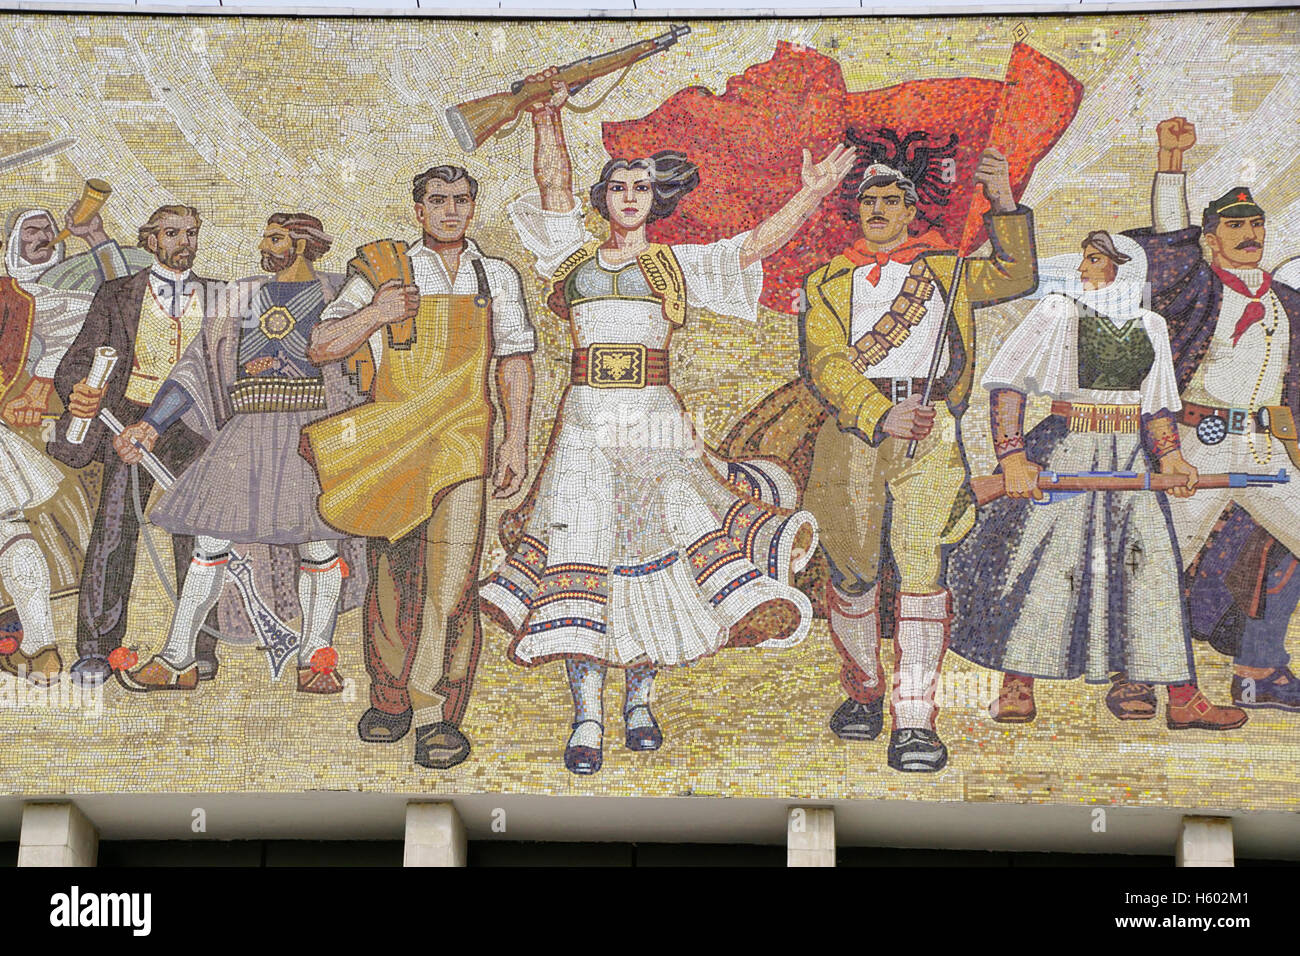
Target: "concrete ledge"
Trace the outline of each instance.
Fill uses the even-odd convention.
[[[1172,858],[1187,815],[1204,815],[1211,808],[1066,806],[875,800],[824,801],[687,797],[632,798],[499,794],[438,795],[438,802],[454,803],[468,839],[519,841],[612,841],[786,844],[788,813],[792,807],[833,807],[838,846],[861,846],[1162,855]],[[297,794],[69,795],[96,826],[102,839],[332,839],[403,840],[411,794],[323,791]],[[1300,814],[1281,812],[1231,813],[1236,858],[1300,860]],[[22,797],[0,797],[0,840],[17,840],[25,801]],[[192,830],[196,809],[204,810],[205,831]]]

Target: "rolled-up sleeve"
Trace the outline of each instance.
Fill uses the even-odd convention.
[[[688,304],[719,314],[757,322],[759,298],[761,294],[764,274],[761,261],[755,261],[746,268],[740,266],[741,250],[750,232],[704,245],[676,245],[671,247],[685,278]]]
[[[503,260],[485,259],[492,295],[492,323],[494,356],[499,358],[519,354],[533,353],[536,349],[536,334],[529,316],[520,276],[513,266]]]
[[[507,212],[525,248],[537,258],[536,269],[543,278],[550,278],[564,261],[593,237],[587,231],[584,224],[584,206],[575,198],[574,206],[567,212],[548,211],[542,208],[540,194],[534,191],[523,195],[507,206]]]
[[[81,331],[92,299],[91,295],[69,291],[40,288],[35,295],[37,305],[33,324],[31,345],[28,358],[28,371],[37,378],[52,379],[61,361]]]

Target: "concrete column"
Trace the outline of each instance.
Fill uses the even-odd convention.
[[[72,803],[29,803],[24,806],[17,866],[48,867],[95,867],[97,859],[98,833],[86,816]]]
[[[787,867],[834,867],[836,863],[834,808],[797,808],[790,808],[787,823]]]
[[[452,803],[422,803],[412,802],[407,804],[405,836],[404,867],[463,867],[467,865],[467,848],[465,831],[459,814]]]
[[[1181,867],[1235,867],[1232,819],[1227,817],[1206,817],[1184,816],[1176,849],[1176,866]]]

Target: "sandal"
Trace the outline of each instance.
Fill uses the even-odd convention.
[[[570,772],[580,775],[588,775],[593,774],[600,770],[603,762],[603,747],[593,747],[582,745],[567,745],[564,754],[564,765]],[[581,725],[589,723],[594,724],[600,729],[603,739],[604,727],[600,721],[590,720],[577,721],[572,724],[572,729],[577,730]]]
[[[663,741],[663,736],[659,725],[648,703],[634,705],[626,710],[624,714],[625,724],[630,714],[639,709],[644,709],[651,720],[650,725],[635,728],[627,727],[625,735],[625,745],[627,749],[635,751],[651,751],[659,749]]]

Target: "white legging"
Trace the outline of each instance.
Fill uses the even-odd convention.
[[[231,541],[198,535],[194,555],[175,609],[168,638],[160,656],[174,667],[184,669],[194,662],[199,629],[220,596],[230,555]],[[307,666],[315,652],[331,645],[343,579],[342,562],[333,541],[312,541],[297,546],[301,561],[298,579],[298,593],[303,616],[302,638],[299,649],[299,666]]]
[[[21,514],[11,513],[0,517],[0,578],[13,599],[23,634],[20,646],[21,651],[29,656],[56,643],[50,603],[51,595],[51,579],[46,559],[38,543],[30,533],[27,523]]]

